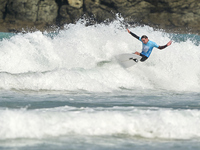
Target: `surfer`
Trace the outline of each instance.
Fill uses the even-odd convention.
[[[138,36],[127,29],[127,30],[132,36],[141,41],[143,46],[142,48],[142,52],[140,53],[136,51],[135,54],[136,54],[142,57],[140,60],[142,62],[143,62],[148,59],[154,47],[159,48],[157,49],[162,49],[166,48],[166,47],[171,45],[172,41],[169,41],[166,45],[162,46],[157,45],[155,42],[149,40],[147,36],[145,35],[144,35],[141,37]]]

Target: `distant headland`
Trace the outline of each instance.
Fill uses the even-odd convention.
[[[57,27],[63,27],[63,25],[70,23],[75,23],[79,18],[83,17],[90,18],[92,23],[101,23],[107,20],[111,21],[115,19],[117,12],[121,15],[127,23],[137,25],[148,25],[158,29],[162,29],[170,32],[187,33],[191,33],[200,34],[200,2],[193,0],[126,0],[0,0],[1,3],[0,8],[0,32],[20,32],[23,30],[41,30],[41,31],[54,29],[52,28]]]

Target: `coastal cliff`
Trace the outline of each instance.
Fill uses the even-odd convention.
[[[92,18],[93,23],[99,23],[103,22],[109,19],[111,22],[116,16],[115,14],[119,13],[126,21],[131,24],[144,25],[148,25],[157,28],[175,32],[186,33],[193,33],[200,34],[200,28],[199,24],[200,20],[200,2],[193,0],[0,0],[0,32],[10,32],[26,30],[39,30],[43,31],[55,27],[61,27],[65,24],[71,23],[75,23],[80,17]]]

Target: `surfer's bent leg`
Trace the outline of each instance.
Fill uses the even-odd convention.
[[[139,60],[142,62],[143,62],[149,58],[144,55],[140,53],[140,56],[143,57]]]

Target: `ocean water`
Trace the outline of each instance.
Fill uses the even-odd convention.
[[[199,47],[200,36],[189,34],[181,34],[169,33],[146,26],[140,27],[133,27],[129,25],[128,29],[140,36],[144,34],[148,35],[149,39],[160,45],[166,44],[169,40],[173,41],[172,45],[162,50],[154,49],[150,57],[146,62],[140,63],[130,68],[125,69],[119,65],[115,58],[116,55],[123,53],[132,53],[136,51],[140,51],[142,46],[141,42],[131,36],[126,30],[119,20],[108,24],[100,24],[89,26],[85,26],[85,21],[81,20],[75,24],[66,25],[65,29],[51,33],[43,33],[39,31],[27,33],[0,33],[0,146],[0,150],[50,150],[61,149],[80,150],[84,149],[89,150],[131,150],[135,149],[146,150],[193,150],[200,149],[200,45]]]

